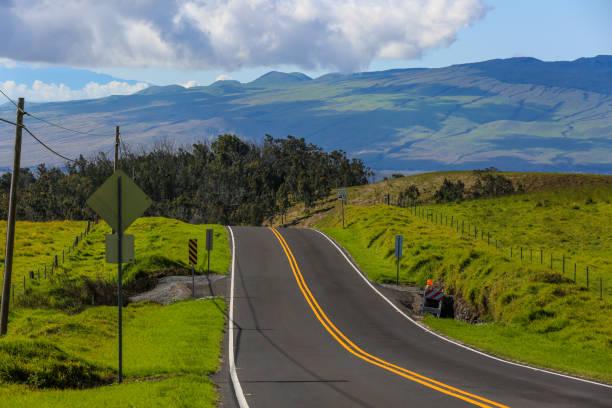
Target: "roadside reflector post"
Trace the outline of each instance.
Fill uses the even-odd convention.
[[[192,281],[192,297],[194,298],[196,297],[195,292],[195,267],[197,263],[198,257],[197,247],[198,247],[197,243],[197,239],[189,239],[188,246],[189,264],[191,265]]]
[[[399,285],[399,281],[400,261],[403,254],[403,235],[396,235],[395,241],[395,245],[396,269],[396,285],[400,286]]]
[[[206,240],[207,260],[207,275],[211,274],[210,273],[210,266],[211,252],[213,249],[213,236],[214,238],[213,229],[207,229],[206,232]]]
[[[344,207],[347,201],[347,192],[345,186],[338,191],[338,198],[341,204],[341,213],[342,227],[344,230],[345,226],[345,218]]]
[[[432,279],[427,279],[427,283],[425,288],[423,292],[422,313],[429,313],[433,314],[437,317],[441,316],[442,307],[444,295],[444,289],[434,286]]]

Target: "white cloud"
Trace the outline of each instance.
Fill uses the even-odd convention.
[[[184,83],[181,85],[185,88],[191,88],[195,87],[200,86],[200,83],[198,81],[194,80],[191,80]]]
[[[0,88],[10,97],[14,99],[20,97],[24,97],[27,101],[36,102],[45,102],[100,98],[112,95],[128,95],[142,90],[148,87],[148,84],[142,83],[137,83],[133,85],[125,82],[114,81],[104,84],[91,82],[81,89],[72,89],[64,84],[45,83],[37,80],[30,86],[23,84],[19,84],[13,81],[0,82]]]
[[[0,58],[0,67],[10,68],[14,68],[17,67],[17,63],[14,61],[10,59],[6,58]]]
[[[63,2],[61,7],[47,0],[19,0],[0,1],[0,15],[4,16],[0,30],[0,56],[18,61],[101,67],[138,67],[147,66],[204,69],[221,68],[229,71],[250,66],[295,65],[308,69],[329,68],[347,71],[365,68],[375,58],[407,59],[418,57],[427,49],[447,46],[453,42],[458,31],[480,19],[488,11],[481,0],[256,0],[141,0],[129,2],[117,0],[72,0]]]
[[[219,81],[232,80],[232,77],[230,75],[222,74],[216,77],[216,81]]]

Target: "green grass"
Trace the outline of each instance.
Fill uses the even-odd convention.
[[[116,265],[105,263],[105,235],[110,233],[108,226],[103,223],[96,225],[90,234],[69,254],[67,248],[71,246],[75,236],[85,228],[85,222],[65,222],[18,222],[16,229],[15,265],[13,283],[16,293],[17,303],[32,306],[58,307],[72,309],[81,307],[82,303],[91,299],[91,290],[86,290],[84,278],[98,286],[116,285]],[[229,269],[230,253],[227,230],[221,225],[194,225],[171,219],[159,217],[139,218],[126,232],[135,236],[135,261],[124,266],[124,283],[128,285],[137,279],[154,274],[165,273],[173,274],[188,273],[188,239],[197,238],[199,243],[197,272],[204,272],[207,267],[207,253],[205,249],[205,229],[212,228],[214,232],[214,244],[210,262],[211,272],[225,274]],[[41,272],[41,280],[25,278],[27,294],[24,294],[23,277],[31,270],[43,269],[43,265],[47,265],[48,279],[44,279],[44,272]],[[60,264],[51,278],[50,270],[53,258],[58,253]],[[65,252],[65,259],[62,263],[62,248]],[[0,234],[4,235],[4,231],[0,230]]]
[[[363,271],[372,279],[379,282],[395,282],[394,238],[397,233],[405,236],[404,257],[402,261],[400,279],[402,283],[423,286],[427,277],[443,283],[447,292],[454,295],[457,302],[463,304],[481,320],[506,325],[512,330],[537,338],[544,337],[557,347],[540,347],[538,342],[533,346],[541,356],[521,353],[519,348],[507,348],[507,343],[502,331],[491,331],[492,340],[487,344],[491,351],[508,354],[514,359],[570,371],[607,381],[612,381],[612,373],[602,368],[612,366],[612,304],[609,297],[599,300],[598,295],[541,265],[527,263],[510,257],[484,242],[460,235],[449,227],[436,225],[412,215],[410,210],[380,205],[368,206],[349,206],[346,211],[347,229],[341,229],[338,214],[334,211],[318,222],[318,227],[332,236],[349,251]],[[575,353],[564,367],[553,362],[562,356],[552,356],[566,349]],[[600,355],[600,361],[595,363],[592,355]],[[608,222],[603,216],[600,223]]]
[[[67,249],[74,241],[75,237],[84,231],[87,223],[82,221],[60,221],[40,222],[18,221],[16,225],[14,261],[13,266],[13,282],[22,282],[23,276],[27,275],[29,271],[35,271],[45,265],[50,268],[54,256],[58,254],[61,258],[62,249]],[[3,250],[0,256],[0,265],[4,270],[4,250],[6,242],[6,221],[0,221],[0,246]]]
[[[595,348],[575,342],[561,341],[558,336],[525,331],[521,326],[496,323],[471,324],[451,319],[438,319],[432,316],[426,316],[425,323],[431,328],[451,338],[457,339],[464,343],[469,344],[483,351],[490,352],[511,360],[551,368],[559,372],[568,373],[584,377],[593,377],[604,381],[611,382],[612,378],[610,371],[611,360],[608,355],[602,355],[602,347]]]
[[[553,191],[509,196],[500,198],[472,200],[454,204],[428,206],[450,223],[451,217],[464,221],[466,229],[469,223],[472,231],[475,224],[479,232],[491,233],[491,239],[496,240],[509,252],[509,247],[513,246],[513,255],[520,257],[520,249],[523,248],[524,261],[541,263],[541,250],[543,250],[543,262],[550,267],[550,257],[553,256],[553,269],[559,271],[563,271],[562,258],[566,259],[565,276],[572,279],[576,262],[577,280],[586,285],[586,265],[590,268],[590,288],[599,290],[599,276],[609,283],[608,294],[612,297],[612,234],[608,219],[612,219],[612,186],[605,188],[566,188],[561,191]]]
[[[125,309],[124,322],[124,362],[126,381],[124,385],[112,385],[80,390],[39,389],[25,384],[0,385],[0,407],[37,407],[78,406],[98,407],[117,406],[148,407],[211,407],[216,403],[217,397],[216,389],[208,377],[218,369],[220,362],[220,348],[224,323],[225,303],[221,300],[207,300],[182,302],[169,306],[146,304],[131,305]],[[94,307],[75,315],[70,315],[57,311],[21,309],[14,313],[9,336],[0,340],[0,349],[4,343],[27,342],[41,342],[55,345],[74,360],[78,360],[96,367],[116,370],[117,364],[116,335],[116,307]],[[0,369],[7,364],[0,352]]]

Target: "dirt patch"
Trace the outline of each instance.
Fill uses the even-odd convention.
[[[154,288],[146,292],[133,296],[129,298],[130,302],[137,302],[148,301],[166,305],[182,300],[188,299],[192,297],[192,276],[167,276],[160,279]],[[211,274],[207,277],[206,275],[197,275],[195,278],[195,297],[200,298],[214,296],[225,296],[225,287],[226,275]]]

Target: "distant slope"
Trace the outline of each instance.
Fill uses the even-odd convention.
[[[186,89],[178,86],[150,88],[138,94],[97,100],[39,105],[31,109],[48,118],[60,118],[65,125],[87,129],[107,128],[111,139],[67,134],[45,127],[43,137],[70,155],[111,149],[114,124],[123,125],[126,142],[146,147],[160,139],[172,139],[181,145],[229,131],[259,141],[266,133],[278,136],[300,136],[327,149],[342,149],[365,160],[374,169],[412,171],[463,169],[490,166],[517,171],[551,171],[612,172],[612,56],[598,56],[569,62],[545,62],[530,58],[495,60],[436,69],[407,69],[349,74],[329,74],[313,80],[303,74],[271,72],[246,85],[235,81],[219,81],[209,86]],[[27,146],[26,165],[53,158]],[[10,160],[11,143],[3,139],[0,143],[0,168]],[[0,111],[2,117],[13,113]]]

